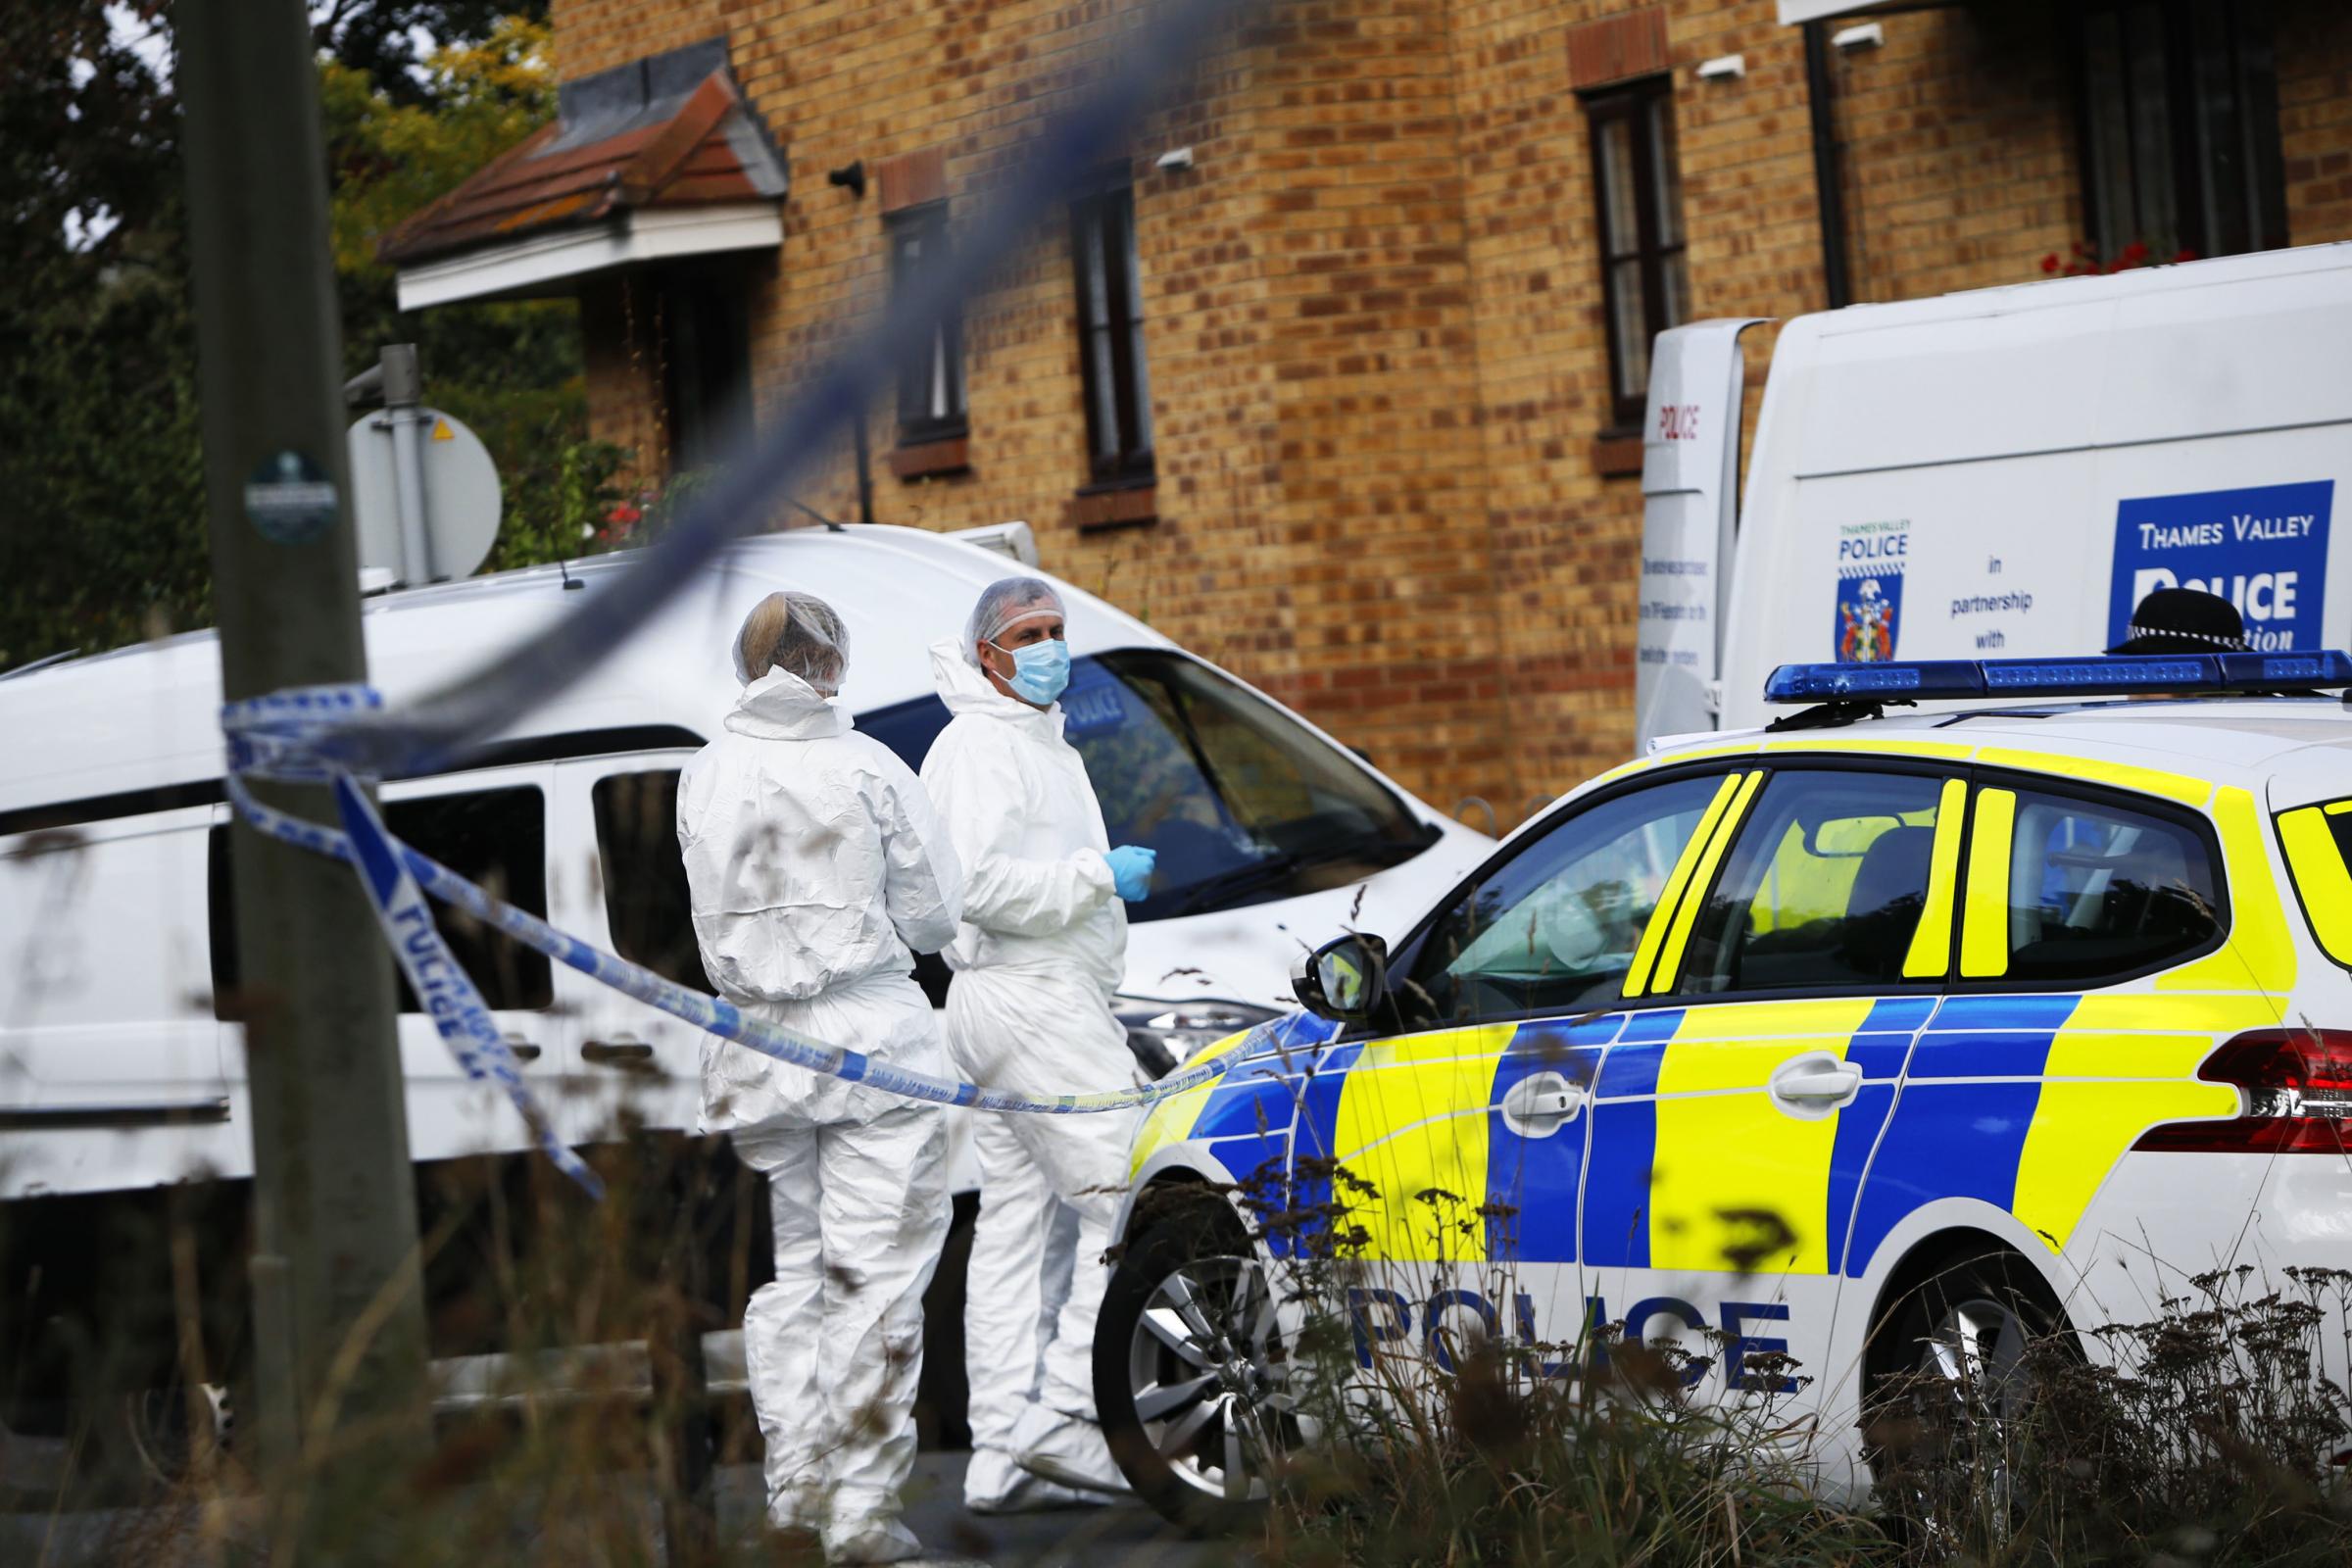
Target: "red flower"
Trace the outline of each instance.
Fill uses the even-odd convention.
[[[2060,264],[2059,259],[2055,252],[2044,256],[2041,265],[2041,270],[2046,273],[2056,273],[2059,270]]]

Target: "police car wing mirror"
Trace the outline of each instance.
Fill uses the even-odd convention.
[[[1294,993],[1301,1004],[1316,1015],[1344,1022],[1358,1022],[1367,1018],[1386,992],[1387,948],[1382,938],[1366,933],[1348,933],[1298,957],[1292,975]]]

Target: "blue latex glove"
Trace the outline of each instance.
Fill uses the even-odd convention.
[[[1131,845],[1121,845],[1106,852],[1105,858],[1113,875],[1116,895],[1126,903],[1140,903],[1147,897],[1156,858],[1156,852],[1149,848]]]

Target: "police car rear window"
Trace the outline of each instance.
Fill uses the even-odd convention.
[[[2290,809],[2278,815],[2278,826],[2295,890],[2320,944],[2334,962],[2352,969],[2352,799]]]
[[[2008,978],[2020,981],[2089,982],[2140,972],[2209,945],[2221,932],[2218,881],[2203,838],[2180,823],[2102,802],[2018,790],[2014,799],[2008,901]]]

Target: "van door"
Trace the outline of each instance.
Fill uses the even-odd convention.
[[[1718,728],[1720,665],[1738,506],[1738,471],[1745,369],[1738,339],[1761,318],[1710,319],[1668,329],[1653,340],[1643,441],[1643,514],[1638,619],[1636,742],[1642,749],[1659,736]]]
[[[1752,1365],[1756,1355],[1791,1354],[1807,1379],[1833,1377],[1839,1270],[1852,1212],[1914,1036],[1932,1014],[1949,958],[1951,903],[1965,783],[1930,765],[1793,762],[1749,779],[1699,864],[1663,939],[1644,1002],[1603,1061],[1582,1214],[1588,1289],[1600,1321],[1622,1321],[1629,1342],[1673,1342],[1704,1357],[1703,1330],[1723,1334],[1722,1367],[1690,1366],[1687,1377],[1724,1389],[1797,1392],[1788,1367]]]
[[[0,838],[0,1194],[150,1188],[207,1172],[250,1169],[249,1133],[232,1119],[207,956],[207,832],[222,808],[200,805]]]
[[[690,919],[688,891],[676,832],[676,795],[680,770],[692,749],[592,759],[558,764],[558,878],[567,894],[577,889],[571,933],[698,993],[712,994]],[[699,1117],[702,1031],[609,987],[579,976],[583,988],[578,1005],[578,1064],[569,1101],[570,1135],[576,1144],[612,1140],[625,1123],[692,1133]]]
[[[501,899],[543,918],[549,917],[552,768],[537,764],[488,768],[385,786],[381,813],[390,834]],[[523,1081],[560,1128],[562,1088],[572,1063],[571,1029],[559,1001],[550,959],[438,903],[435,921],[451,953],[481,992],[503,1039],[514,1053]],[[519,1152],[536,1146],[529,1130],[503,1091],[468,1081],[404,980],[399,980],[397,1030],[407,1093],[411,1157],[422,1161],[485,1152]]]

